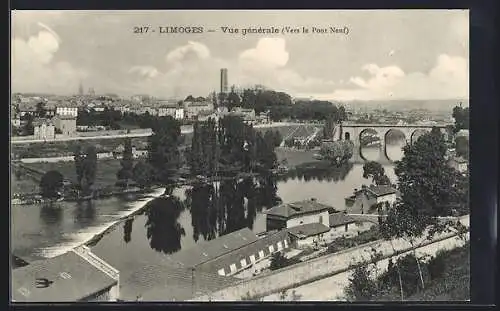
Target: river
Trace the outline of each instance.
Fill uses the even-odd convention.
[[[256,233],[265,231],[265,218],[261,213],[266,207],[276,204],[278,199],[289,202],[315,198],[320,202],[334,207],[338,210],[345,209],[344,198],[352,194],[353,189],[372,182],[362,177],[362,164],[351,163],[342,169],[331,171],[319,171],[299,170],[275,179],[253,180],[219,186],[216,194],[210,189],[196,189],[186,194],[188,188],[176,189],[170,199],[152,199],[160,194],[161,190],[147,196],[123,198],[115,197],[83,203],[59,202],[56,206],[16,205],[11,206],[11,250],[16,255],[29,260],[55,256],[87,241],[130,213],[139,209],[149,201],[149,205],[144,212],[118,224],[92,247],[93,251],[120,271],[125,284],[129,274],[146,264],[159,263],[165,255],[194,246],[199,241],[236,230],[246,225]],[[387,146],[387,154],[394,160],[398,160],[402,155],[401,144]],[[378,158],[378,148],[365,147],[362,151],[364,157],[370,161]],[[216,201],[225,205],[226,213],[222,218],[210,212]],[[393,165],[384,165],[386,173],[391,180],[395,180]],[[237,206],[244,206],[243,212]]]

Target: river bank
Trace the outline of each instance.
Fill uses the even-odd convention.
[[[67,242],[61,245],[58,245],[51,247],[45,249],[41,257],[49,258],[57,256],[65,253],[76,247],[83,245],[90,246],[95,245],[101,238],[115,229],[120,224],[127,219],[141,213],[150,201],[163,195],[165,191],[165,188],[157,188],[143,198],[131,204],[131,207],[121,212],[119,216],[114,220],[103,224],[97,227],[90,228],[86,238],[82,239],[77,239],[71,242]],[[80,232],[80,234],[84,233],[88,232]]]

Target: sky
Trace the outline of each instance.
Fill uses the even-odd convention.
[[[11,82],[13,92],[34,92],[67,95],[77,93],[80,82],[86,90],[92,86],[97,94],[114,93],[123,96],[146,94],[164,98],[183,98],[188,95],[203,96],[220,89],[220,68],[227,68],[229,84],[244,87],[259,84],[278,91],[284,91],[295,97],[310,97],[327,100],[469,99],[469,16],[466,10],[298,11],[203,11],[13,11],[11,22]],[[267,28],[273,26],[280,30],[280,34],[257,34],[223,33],[222,27],[237,28],[260,27]],[[192,26],[205,28],[203,33],[161,34],[158,28],[167,26]],[[349,29],[347,33],[311,33],[312,27]],[[281,33],[282,27],[309,28],[309,33]],[[147,26],[157,31],[140,34],[134,33],[133,27]]]

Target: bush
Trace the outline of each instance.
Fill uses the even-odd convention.
[[[371,278],[369,269],[367,265],[362,265],[355,268],[349,280],[349,284],[345,289],[345,294],[348,301],[369,301],[377,294],[378,290],[377,285],[375,280]]]
[[[427,266],[429,273],[431,279],[434,280],[441,277],[444,273],[445,268],[446,264],[445,259],[446,261],[446,252],[442,250],[441,250],[436,253],[436,254],[427,264]]]

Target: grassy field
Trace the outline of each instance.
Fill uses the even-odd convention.
[[[287,148],[283,148],[278,147],[275,150],[279,163],[285,159],[286,159],[288,167],[294,167],[301,164],[315,162],[320,162],[314,159],[313,155],[319,151],[311,150],[295,150]]]
[[[97,167],[96,182],[96,186],[99,187],[105,186],[114,185],[117,179],[116,174],[120,168],[120,161],[115,159],[98,160]],[[76,177],[75,166],[74,162],[58,162],[54,163],[38,163],[24,164],[28,166],[45,171],[54,170],[58,171],[66,178],[73,181],[76,181]]]
[[[34,193],[39,191],[39,186],[37,182],[36,182],[32,179],[31,178],[24,175],[17,176],[12,171],[11,176],[10,182],[11,188],[11,193]]]

